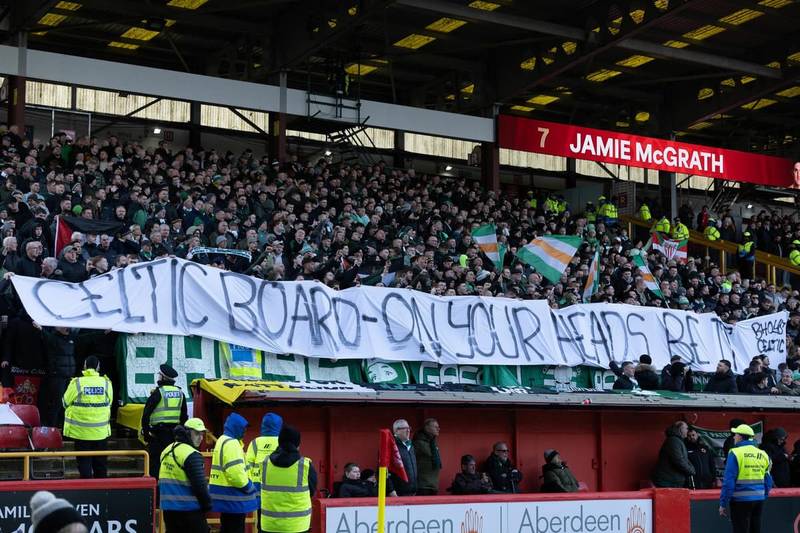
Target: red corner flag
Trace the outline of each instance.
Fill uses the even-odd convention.
[[[395,474],[404,481],[408,483],[408,477],[406,472],[398,449],[393,435],[389,429],[382,429],[380,432],[380,448],[379,467],[387,467],[389,472]]]

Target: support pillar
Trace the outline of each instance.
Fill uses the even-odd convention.
[[[25,127],[26,80],[24,77],[14,76],[9,76],[8,81],[8,98],[7,102],[8,122],[9,126],[16,124],[19,128],[20,135],[24,135]]]
[[[282,164],[288,161],[286,137],[287,93],[287,72],[283,71],[279,74],[280,87],[279,98],[279,113],[270,113],[270,155],[272,159],[277,159]]]
[[[198,102],[190,102],[190,114],[189,137],[189,145],[195,149],[197,149],[202,146],[201,135],[201,104]]]
[[[405,136],[403,131],[395,130],[394,133],[394,140],[393,163],[394,167],[402,169],[406,167],[405,148]]]
[[[659,188],[661,196],[660,201],[661,199],[660,205],[662,206],[663,214],[669,217],[670,220],[674,219],[677,215],[677,200],[676,179],[675,172],[659,171]]]
[[[486,142],[481,144],[481,183],[487,189],[492,191],[499,192],[500,188],[499,169],[499,148],[497,143],[490,143]]]
[[[576,160],[573,158],[566,158],[566,178],[565,189],[571,189],[577,187],[577,181]]]

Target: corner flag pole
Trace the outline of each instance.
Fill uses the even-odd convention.
[[[387,466],[379,466],[378,473],[378,503],[377,526],[377,533],[384,533],[385,529],[385,515],[386,493]]]

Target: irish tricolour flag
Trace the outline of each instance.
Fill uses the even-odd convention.
[[[496,232],[496,228],[494,224],[485,224],[475,229],[472,233],[472,237],[479,248],[494,264],[497,269],[501,269],[503,260],[504,250],[498,244]]]
[[[660,298],[664,298],[657,281],[649,269],[645,259],[640,255],[633,256],[633,261],[643,278],[647,289],[648,289]]]
[[[686,263],[687,261],[688,240],[672,240],[663,238],[659,234],[654,232],[651,237],[652,239],[652,248],[660,252],[669,260],[674,259],[681,263]]]
[[[592,263],[591,263],[583,292],[583,298],[584,302],[589,302],[593,294],[597,292],[599,285],[600,270],[599,265],[599,247],[595,252],[595,254]]]
[[[517,256],[520,260],[534,267],[537,272],[553,283],[557,283],[569,264],[582,242],[582,238],[578,236],[548,236],[536,238],[530,243],[519,249]]]

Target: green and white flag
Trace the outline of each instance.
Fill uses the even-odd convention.
[[[549,236],[537,238],[520,249],[517,254],[517,258],[531,266],[544,277],[553,283],[557,283],[569,264],[582,242],[582,238],[578,236]]]
[[[599,247],[595,252],[593,260],[590,266],[588,275],[583,292],[583,298],[584,302],[588,302],[593,294],[596,293],[599,287],[600,267],[600,259]]]
[[[495,224],[485,224],[472,231],[472,238],[478,246],[481,251],[492,261],[497,269],[502,269],[502,259],[497,239]]]
[[[633,256],[633,261],[642,276],[647,288],[657,296],[663,299],[663,294],[657,281],[649,269],[645,259],[640,255]]]

